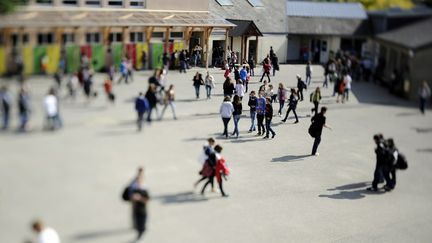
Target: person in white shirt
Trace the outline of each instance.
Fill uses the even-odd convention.
[[[211,90],[216,87],[214,82],[215,82],[213,75],[212,77],[208,71],[207,74],[205,78],[205,85],[207,97],[207,99],[211,99]]]
[[[344,94],[344,96],[342,100],[344,100],[348,101],[349,97],[349,94],[351,90],[351,86],[352,80],[351,76],[347,73],[345,73],[343,81],[345,85]]]
[[[231,100],[229,96],[224,97],[224,101],[221,106],[220,109],[221,118],[222,118],[224,125],[224,130],[223,134],[227,139],[228,137],[228,124],[232,116],[234,109],[233,104],[232,106]]]
[[[47,128],[53,130],[60,127],[61,125],[58,109],[58,100],[56,96],[55,95],[55,89],[51,88],[48,93],[45,97],[43,101],[44,109],[46,114],[47,124]]]
[[[245,90],[244,85],[243,85],[241,80],[237,80],[236,82],[236,86],[235,87],[236,93],[240,98],[241,101],[245,93]]]
[[[42,221],[38,220],[37,220],[33,222],[32,226],[33,230],[37,233],[37,239],[36,243],[60,243],[60,239],[57,232],[52,228],[48,227],[45,226]]]

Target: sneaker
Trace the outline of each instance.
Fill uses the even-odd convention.
[[[280,120],[285,123],[286,121],[286,119],[282,119],[284,120]]]
[[[261,136],[261,133],[259,132],[258,131],[257,136]]]
[[[222,197],[229,197],[229,194],[223,194]]]
[[[300,122],[298,120],[293,123],[296,124]]]
[[[270,136],[267,136],[263,137],[263,139],[268,139],[269,137]]]
[[[275,137],[276,133],[275,132],[272,136],[272,139]]]
[[[311,155],[314,156],[319,156],[319,155],[318,151],[317,153]]]
[[[389,192],[393,190],[393,188],[388,186],[385,186],[384,189],[386,192]]]
[[[370,187],[365,190],[370,191],[374,191],[374,192],[378,191],[378,189],[373,187]]]

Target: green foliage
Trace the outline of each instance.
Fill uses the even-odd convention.
[[[0,14],[3,14],[11,12],[15,9],[16,3],[16,1],[14,0],[0,0]]]
[[[412,1],[413,0],[329,0],[332,2],[358,2],[362,3],[364,7],[368,10],[379,10],[391,8],[396,7],[405,9],[409,9],[413,7],[414,5]],[[431,0],[426,0],[429,1]]]

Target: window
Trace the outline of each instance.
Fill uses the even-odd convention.
[[[123,0],[108,0],[108,4],[109,6],[118,7],[122,7],[123,5]]]
[[[29,35],[27,34],[23,34],[22,36],[22,40],[23,44],[28,44],[29,42]]]
[[[122,33],[118,32],[116,33],[110,33],[109,36],[109,41],[110,43],[115,42],[122,42],[123,38],[122,37]]]
[[[86,42],[89,43],[99,43],[101,38],[100,37],[100,33],[95,32],[93,33],[87,33],[86,36]]]
[[[11,38],[12,44],[12,46],[17,46],[18,44],[18,34],[12,34]]]
[[[131,32],[130,35],[130,42],[135,42],[133,43],[142,42],[144,41],[144,36],[142,32]]]
[[[12,34],[11,39],[12,44],[13,46],[17,46],[21,43],[19,43],[20,39],[21,39],[22,43],[23,44],[27,44],[29,40],[29,38],[28,34],[23,34],[22,33],[21,38],[19,34]]]
[[[153,38],[164,38],[164,32],[153,32],[152,35]]]
[[[85,3],[86,5],[91,6],[100,6],[100,0],[86,0]]]
[[[77,5],[78,1],[76,0],[63,0],[62,3],[63,1],[63,5]]]
[[[133,7],[141,8],[145,6],[144,1],[145,0],[130,0],[130,6]]]
[[[217,3],[222,6],[233,6],[233,2],[230,0],[216,0]]]
[[[264,5],[262,1],[260,0],[247,0],[249,3],[250,4],[254,7],[264,7]]]
[[[70,43],[74,43],[75,41],[75,37],[73,33],[66,33],[62,35],[62,43],[65,44]]]
[[[42,45],[43,44],[52,44],[54,41],[54,37],[53,33],[39,33],[37,37],[38,43],[38,44]]]
[[[182,39],[183,37],[183,32],[171,32],[170,35],[170,39]]]
[[[36,0],[37,5],[38,4],[51,5],[53,4],[53,1],[51,0]]]

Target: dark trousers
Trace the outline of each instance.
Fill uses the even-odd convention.
[[[146,229],[147,214],[145,212],[144,214],[135,210],[134,209],[133,215],[133,219],[134,227],[137,232],[137,239],[139,240],[142,236],[144,233]]]
[[[294,109],[291,107],[289,107],[286,113],[286,115],[284,119],[285,122],[288,118],[289,114],[291,111],[292,110],[295,116],[296,120],[297,123],[299,121],[298,118],[296,111],[296,109]]]
[[[303,89],[298,89],[298,92],[299,98],[302,102],[304,98],[303,93]]]
[[[284,106],[285,102],[285,100],[279,100],[279,109],[278,114],[282,114],[282,110]]]
[[[213,175],[209,177],[206,177],[208,180],[204,185],[201,191],[201,194],[204,194],[206,188],[210,183],[213,189],[214,183],[214,175]]]
[[[218,179],[218,183],[220,191],[222,195],[223,196],[227,195],[226,194],[223,189],[223,179],[219,180]]]
[[[143,123],[144,117],[143,119],[144,115],[144,112],[140,112],[136,113],[138,114],[137,124],[139,132],[140,130],[141,132]]]
[[[265,72],[265,70],[260,80],[260,82],[262,82],[265,75],[267,75],[268,81],[270,84],[271,80],[270,82],[270,77],[269,72]]]
[[[396,183],[396,171],[394,167],[392,166],[383,166],[383,175],[386,182],[386,187],[392,189],[395,187]]]
[[[224,130],[223,135],[226,137],[228,137],[228,124],[231,118],[222,118],[224,126]]]
[[[266,137],[270,137],[269,136],[270,131],[272,134],[273,135],[275,135],[275,133],[273,129],[271,127],[271,123],[272,119],[267,117],[265,119],[266,129],[267,129],[266,133]]]
[[[376,168],[374,172],[374,178],[372,182],[372,188],[377,189],[378,187],[378,185],[381,181],[382,183],[383,177],[383,170],[382,166],[376,166]]]
[[[314,105],[314,109],[313,107],[312,112],[314,112],[316,115],[319,111],[319,102],[318,101],[314,101],[313,103]]]
[[[261,129],[263,134],[264,132],[265,134],[265,130],[263,122],[264,120],[264,114],[257,114],[257,119],[258,129],[258,133],[261,134]]]
[[[426,103],[426,99],[424,98],[420,98],[420,110],[424,115],[425,111]]]
[[[321,136],[316,136],[314,142],[312,150],[312,155],[315,155],[317,151],[319,145],[321,141]]]

